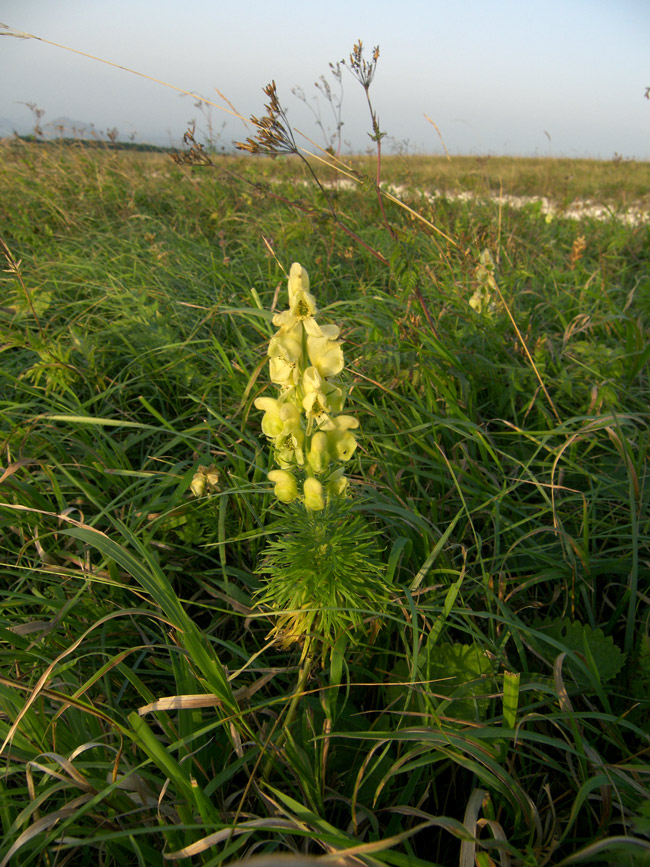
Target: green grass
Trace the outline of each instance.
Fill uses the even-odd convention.
[[[560,205],[566,206],[576,201],[586,200],[619,208],[640,204],[647,210],[649,201],[650,177],[650,163],[630,160],[613,159],[608,161],[545,157],[455,156],[451,158],[423,156],[389,156],[383,163],[383,175],[394,182],[411,185],[420,189],[435,189],[447,192],[469,191],[479,195],[497,195],[502,191],[511,195],[545,197]],[[360,166],[370,173],[369,160],[358,160]]]
[[[335,215],[294,160],[223,158],[214,169],[182,169],[163,156],[13,143],[0,151],[0,234],[18,266],[3,273],[0,309],[0,739],[4,742],[0,780],[0,864],[157,864],[183,849],[187,862],[215,865],[263,854],[310,856],[350,849],[346,863],[413,865],[647,864],[650,857],[649,412],[650,231],[645,225],[546,218],[534,205],[515,210],[484,200],[407,200],[422,218],[386,199],[387,230],[372,183],[328,191]],[[265,311],[286,306],[286,269],[297,259],[308,269],[325,320],[342,325],[350,408],[362,423],[350,473],[355,507],[376,530],[391,591],[387,615],[363,612],[367,628],[346,646],[344,635],[304,681],[298,652],[269,642],[271,621],[252,605],[263,580],[257,570],[280,508],[265,478],[270,460],[253,400],[267,384],[266,347],[272,329]],[[647,199],[647,164],[554,161],[398,158],[384,160],[383,180],[408,186],[548,196],[559,203],[598,197],[616,209]],[[468,305],[481,280],[476,267],[484,248],[494,257],[496,286],[481,314]],[[189,486],[199,466],[216,468],[219,480],[197,500]],[[295,716],[287,716],[298,683],[303,689]]]

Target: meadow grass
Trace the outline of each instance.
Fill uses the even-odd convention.
[[[361,184],[314,186],[298,161],[223,157],[211,168],[186,168],[158,155],[12,142],[0,150],[0,224],[6,262],[0,308],[0,558],[3,574],[0,601],[1,864],[225,864],[264,855],[258,864],[307,864],[328,852],[334,864],[447,865],[639,864],[650,860],[650,700],[648,454],[650,231],[616,221],[549,219],[534,204],[517,210],[485,200],[423,199],[421,189],[543,195],[565,204],[578,197],[606,200],[616,210],[647,199],[647,165],[540,160],[384,158],[382,180],[406,186],[407,209],[385,197],[381,212],[367,159],[352,161]],[[355,507],[376,529],[391,595],[387,613],[361,612],[368,627],[352,646],[342,634],[317,667],[299,677],[299,652],[270,641],[271,615],[254,607],[261,556],[282,512],[265,477],[271,466],[254,400],[266,387],[271,308],[283,309],[287,270],[295,259],[307,266],[326,320],[342,324],[350,398],[362,430],[350,473]],[[199,498],[190,489],[199,467],[212,480]],[[285,725],[298,683],[300,696],[293,724]],[[490,251],[495,271],[479,267],[484,249]]]

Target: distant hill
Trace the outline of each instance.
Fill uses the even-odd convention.
[[[78,138],[67,136],[46,138],[42,137],[36,137],[33,133],[16,136],[19,140],[47,147],[59,145],[68,146],[81,146],[87,148],[96,148],[104,150],[129,150],[139,152],[151,152],[170,153],[175,152],[176,148],[159,146],[143,142],[136,142],[110,141],[103,138]],[[14,136],[11,132],[9,137]]]
[[[16,134],[23,139],[44,142],[58,141],[115,144],[124,147],[137,145],[137,149],[156,150],[168,150],[154,145],[133,142],[134,136],[124,133],[121,137],[118,129],[111,130],[97,129],[93,123],[89,123],[66,116],[60,116],[50,120],[40,119],[40,129],[39,134],[35,136],[35,129],[34,118],[22,117],[18,120],[1,115],[0,120],[0,138],[5,138]],[[121,141],[128,138],[128,141]]]

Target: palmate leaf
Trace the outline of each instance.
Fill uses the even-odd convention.
[[[443,642],[434,644],[428,651],[426,665],[428,679],[435,681],[431,688],[436,694],[448,697],[450,703],[444,710],[445,714],[463,719],[478,720],[484,715],[488,702],[486,696],[495,691],[492,662],[477,644],[448,643]]]
[[[588,625],[566,619],[544,622],[537,618],[533,624],[535,631],[529,640],[533,647],[551,666],[559,653],[568,652],[565,667],[582,688],[590,686],[590,680],[580,663],[581,662],[597,673],[600,682],[606,682],[616,676],[624,665],[626,655],[615,644],[611,636],[606,636],[601,628],[593,629]]]
[[[429,641],[419,654],[416,681],[425,682],[427,686],[418,685],[421,709],[425,709],[423,688],[429,693],[428,699],[434,698],[437,710],[446,716],[464,720],[479,721],[485,716],[489,701],[488,696],[496,690],[493,663],[478,645],[435,641]],[[391,680],[398,680],[406,686],[409,680],[407,661],[401,660],[393,670]]]

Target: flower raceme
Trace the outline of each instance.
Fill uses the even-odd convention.
[[[257,606],[269,613],[274,624],[270,634],[288,648],[293,642],[303,644],[306,672],[316,652],[326,656],[342,637],[354,643],[366,634],[365,622],[368,612],[384,613],[389,601],[385,571],[376,541],[376,530],[357,512],[351,511],[345,469],[356,450],[357,418],[344,413],[345,392],[335,379],[345,367],[338,326],[319,324],[316,300],[310,290],[308,273],[299,263],[291,265],[288,283],[289,308],[275,315],[272,320],[277,329],[268,345],[270,379],[276,388],[271,396],[259,396],[254,404],[262,413],[261,428],[271,447],[275,466],[267,475],[278,501],[289,505],[274,526],[274,537],[267,545],[257,572],[267,576],[257,594]]]
[[[255,406],[263,412],[262,430],[272,445],[275,461],[280,468],[269,472],[268,477],[274,484],[274,495],[285,504],[300,498],[309,512],[324,509],[327,499],[343,496],[348,484],[341,465],[351,458],[358,442],[350,431],[358,427],[358,421],[350,415],[341,415],[345,398],[344,390],[330,380],[343,370],[344,360],[338,325],[319,325],[316,318],[318,311],[315,298],[309,291],[309,278],[306,270],[297,262],[291,266],[288,282],[289,309],[273,316],[273,323],[278,329],[270,341],[268,349],[270,379],[281,390],[276,398],[262,396],[255,399]]]

